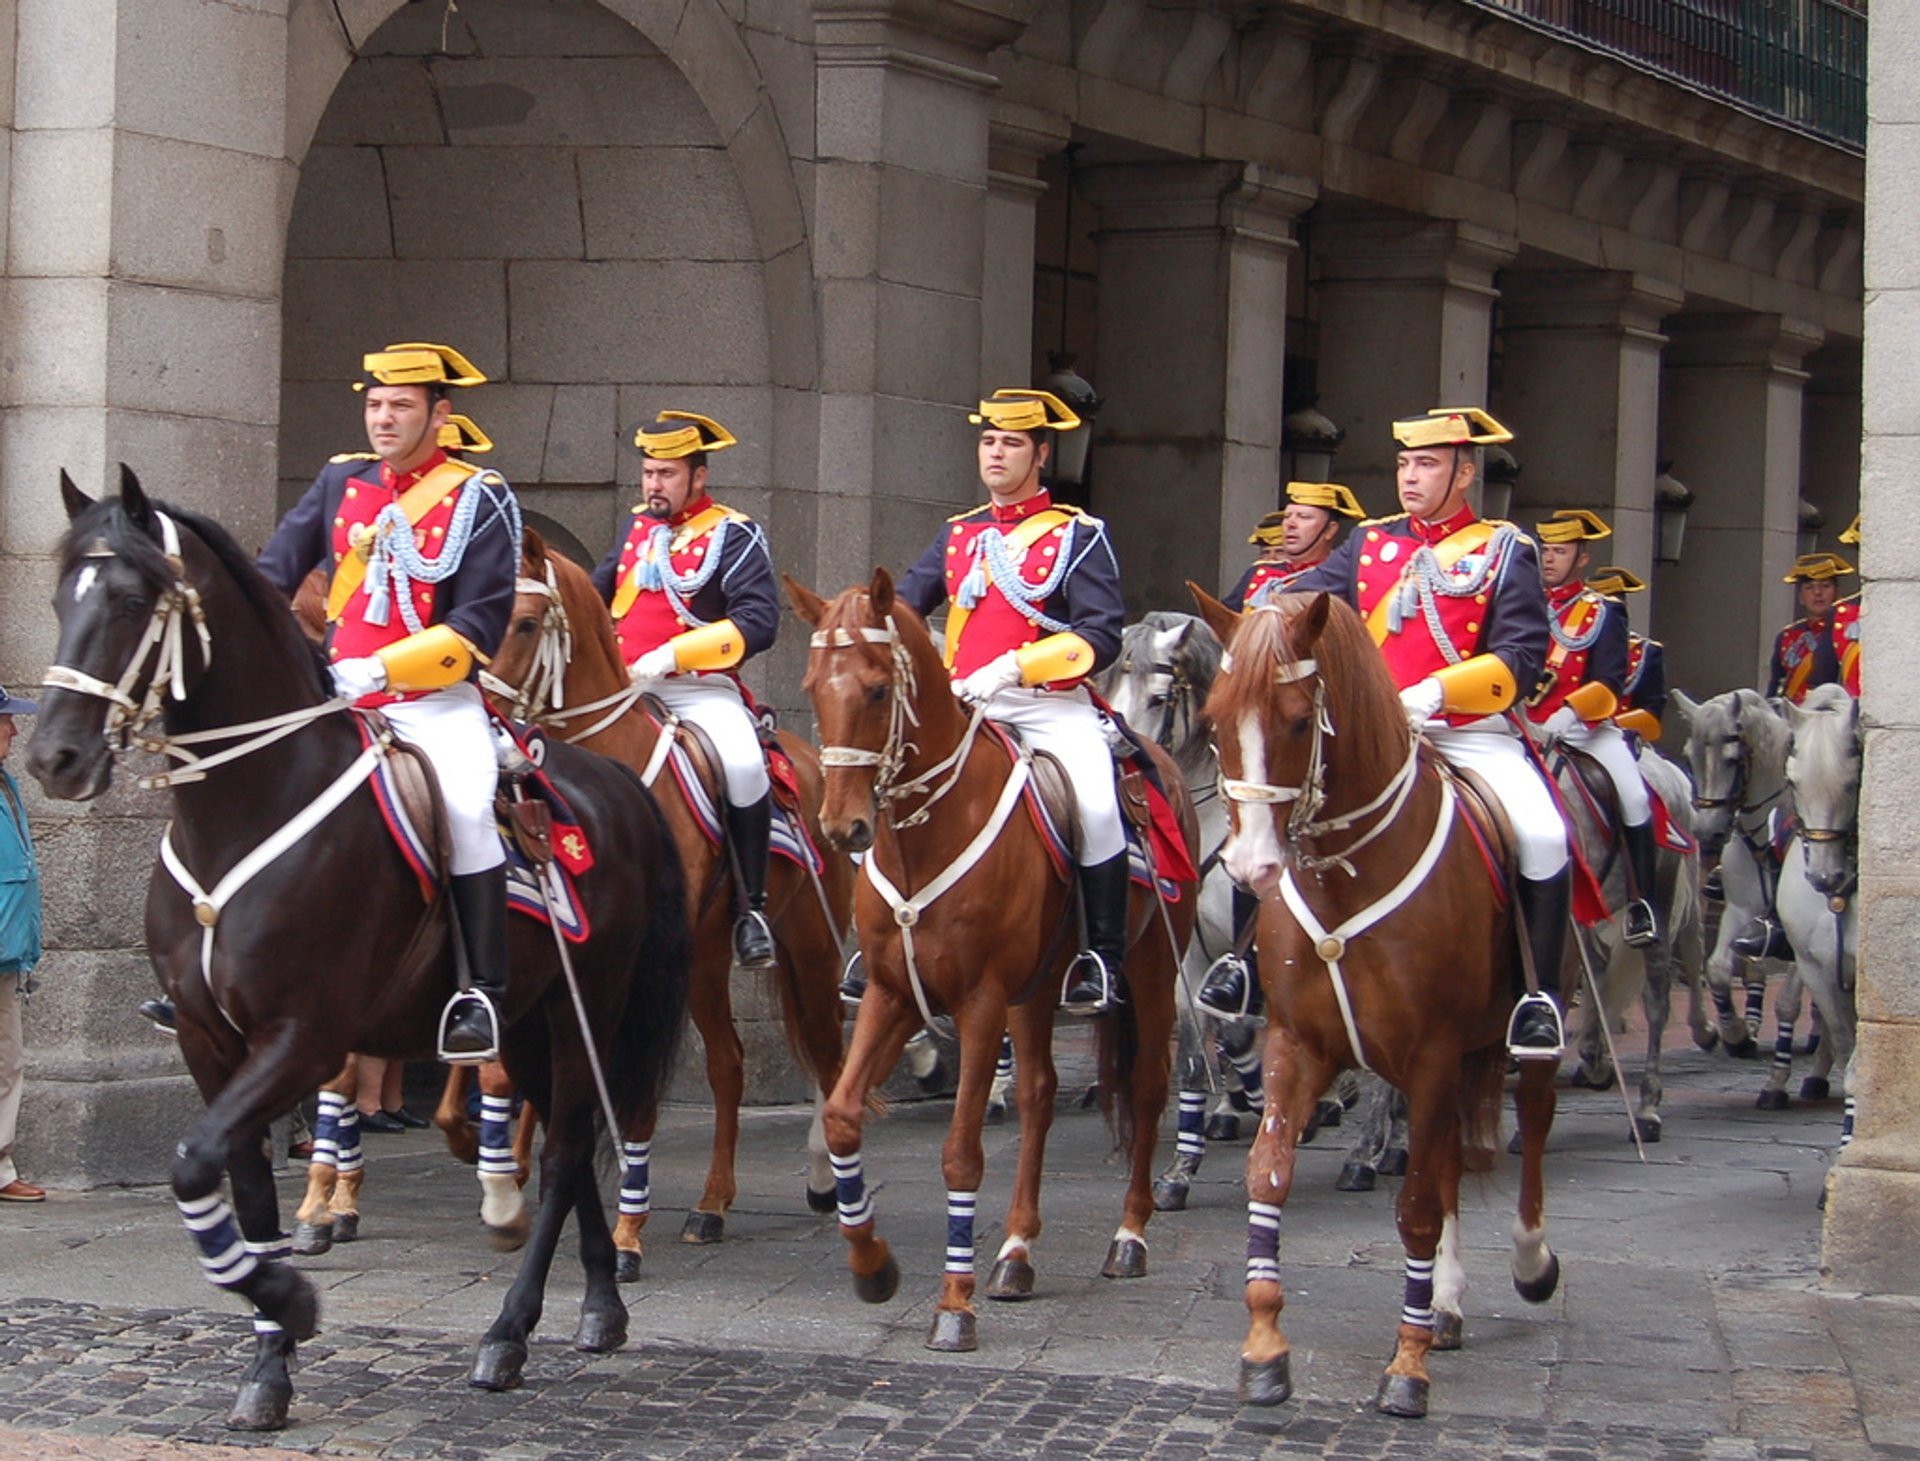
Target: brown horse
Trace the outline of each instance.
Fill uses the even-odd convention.
[[[1230,650],[1208,700],[1233,829],[1223,857],[1231,873],[1261,896],[1257,962],[1269,1012],[1264,1057],[1266,1113],[1248,1160],[1249,1235],[1246,1300],[1251,1322],[1241,1361],[1240,1396],[1253,1404],[1279,1404],[1291,1393],[1288,1344],[1280,1329],[1279,1218],[1294,1176],[1294,1141],[1335,1074],[1359,1065],[1406,1092],[1410,1106],[1409,1166],[1396,1211],[1406,1258],[1406,1296],[1395,1350],[1375,1403],[1383,1412],[1411,1417],[1427,1413],[1429,1348],[1458,1346],[1464,1279],[1459,1258],[1458,1187],[1464,1165],[1489,1161],[1507,1058],[1505,1033],[1518,957],[1511,916],[1480,846],[1498,841],[1469,821],[1467,794],[1428,745],[1412,736],[1385,664],[1354,611],[1326,595],[1283,597],[1277,607],[1238,615],[1189,584],[1207,620]],[[1513,1275],[1521,1298],[1542,1303],[1558,1286],[1558,1261],[1545,1243],[1542,1156],[1555,1105],[1552,1062],[1522,1061],[1517,1101],[1523,1160]]]
[[[798,614],[816,627],[805,686],[815,708],[828,771],[823,823],[833,845],[868,851],[854,912],[870,988],[861,1002],[846,1065],[825,1112],[840,1213],[858,1297],[882,1303],[897,1289],[899,1269],[876,1226],[860,1163],[861,1128],[870,1093],[896,1062],[908,1038],[939,1010],[951,1016],[960,1040],[960,1073],[943,1165],[949,1198],[946,1272],[928,1346],[939,1351],[975,1349],[973,1213],[984,1162],[980,1130],[1003,1032],[1010,1029],[1017,1054],[1021,1154],[1002,1248],[988,1280],[988,1297],[1021,1300],[1032,1290],[1031,1246],[1041,1231],[1039,1192],[1057,1082],[1051,1047],[1054,1009],[1078,942],[1072,888],[1055,874],[1040,833],[1018,805],[1018,785],[1030,772],[970,720],[948,688],[948,674],[920,618],[893,597],[893,580],[879,569],[868,588],[848,589],[830,604],[789,578],[786,586]],[[1154,1147],[1168,1089],[1175,980],[1194,917],[1195,886],[1185,883],[1170,910],[1135,888],[1125,1004],[1097,1022],[1101,1096],[1119,1144],[1130,1147],[1131,1173],[1122,1220],[1102,1272],[1112,1278],[1144,1275]],[[1155,756],[1192,846],[1194,821],[1179,777],[1157,748]]]
[[[630,694],[630,684],[611,618],[584,568],[548,548],[531,529],[524,534],[521,587],[505,639],[484,682],[514,715],[543,724],[554,734],[625,763],[651,783],[685,865],[694,943],[690,997],[692,1017],[705,1045],[708,1081],[716,1104],[714,1141],[705,1192],[681,1231],[683,1242],[717,1243],[736,1192],[735,1164],[744,1081],[744,1053],[731,1008],[732,922],[726,853],[709,841],[684,797],[660,776],[661,727]],[[846,859],[829,856],[819,885],[796,864],[776,855],[769,869],[769,914],[777,951],[775,983],[790,1049],[825,1101],[841,1069],[840,943],[852,897],[852,866]],[[626,1169],[615,1236],[622,1282],[636,1280],[650,1201],[650,1121],[645,1130],[626,1133]],[[804,741],[783,731],[779,743],[797,771],[804,814],[817,847],[822,783],[817,753]],[[832,1180],[817,1116],[807,1202],[817,1213],[833,1210]]]

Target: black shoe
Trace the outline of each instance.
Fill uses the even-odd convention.
[[[1125,1002],[1122,968],[1125,956],[1130,875],[1128,857],[1124,851],[1103,863],[1079,868],[1080,889],[1085,915],[1086,947],[1070,969],[1061,1004],[1072,1014],[1099,1015]]]
[[[165,1034],[177,1036],[177,1017],[175,1007],[171,1001],[161,998],[154,998],[139,1003],[138,1012],[151,1021],[158,1030]]]
[[[1724,887],[1721,868],[1717,863],[1706,875],[1702,881],[1700,889],[1702,897],[1717,902],[1724,902]]]
[[[1508,1036],[1509,1053],[1517,1060],[1559,1059],[1564,1050],[1565,1041],[1564,1028],[1556,1000],[1545,993],[1525,996],[1516,1007],[1510,1020]]]
[[[403,1105],[383,1113],[400,1123],[403,1127],[414,1130],[427,1129],[432,1124],[428,1119],[418,1115]]]
[[[451,877],[450,891],[473,988],[454,994],[442,1013],[438,1058],[453,1064],[476,1064],[498,1059],[499,1025],[497,1010],[507,988],[506,877],[504,865],[481,873]]]
[[[1229,951],[1211,964],[1194,1000],[1202,1011],[1217,1018],[1231,1020],[1257,1017],[1263,1012],[1263,1000],[1260,986],[1247,962],[1236,953]]]
[[[750,908],[735,921],[732,938],[735,962],[742,968],[755,969],[770,967],[775,962],[775,949],[769,925],[763,912]]]
[[[865,973],[863,956],[857,949],[849,959],[839,985],[839,997],[846,1003],[858,1005],[866,992],[868,981]]]
[[[382,1109],[372,1113],[361,1112],[359,1116],[359,1129],[363,1132],[386,1134],[397,1134],[405,1131],[409,1128],[394,1116]]]
[[[745,909],[734,925],[733,936],[735,962],[745,969],[769,968],[775,961],[775,947],[766,915],[766,884],[771,828],[772,802],[770,793],[748,807],[725,806],[726,827],[740,881]]]
[[[1794,953],[1783,927],[1776,919],[1763,914],[1753,919],[1729,944],[1730,951],[1744,958],[1787,961],[1793,959]]]
[[[1638,898],[1629,903],[1624,910],[1624,941],[1629,947],[1646,948],[1658,942],[1658,931],[1653,908],[1645,898]]]
[[[1625,909],[1624,940],[1630,947],[1645,948],[1659,941],[1659,931],[1652,900],[1657,890],[1657,854],[1651,821],[1623,828],[1622,834],[1632,886],[1633,899]]]

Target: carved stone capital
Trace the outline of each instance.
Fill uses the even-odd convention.
[[[1037,0],[813,0],[815,50],[819,65],[890,62],[943,75],[946,79],[991,90],[999,84],[985,66],[989,52],[1017,41],[1030,23]]]

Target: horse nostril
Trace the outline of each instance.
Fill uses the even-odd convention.
[[[855,852],[864,853],[871,848],[873,840],[871,825],[864,819],[855,819],[849,827],[845,840],[848,848]]]

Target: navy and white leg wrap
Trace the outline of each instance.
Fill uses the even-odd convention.
[[[340,1119],[348,1104],[344,1095],[323,1091],[318,1095],[318,1107],[313,1132],[313,1154],[310,1161],[314,1165],[338,1168],[338,1140]]]
[[[1745,984],[1745,1002],[1744,1007],[1745,1017],[1751,1024],[1758,1025],[1762,1019],[1766,987],[1763,981],[1756,983],[1752,982]]]
[[[1014,1078],[1014,1051],[1010,1036],[1003,1035],[996,1064],[995,1083],[1010,1083]]]
[[[262,1242],[245,1240],[245,1250],[258,1262],[290,1261],[292,1256],[290,1235],[282,1234],[274,1239]],[[281,1336],[284,1332],[280,1324],[256,1310],[253,1316],[252,1323],[255,1334],[262,1337]]]
[[[1773,1052],[1773,1066],[1783,1079],[1790,1070],[1792,1062],[1793,1030],[1791,1025],[1780,1021],[1777,1016],[1776,1021],[1776,1035]]]
[[[1276,1205],[1251,1201],[1248,1205],[1248,1231],[1246,1251],[1246,1282],[1280,1282],[1278,1255],[1281,1209]]]
[[[973,1277],[975,1268],[974,1231],[977,1191],[950,1191],[947,1195],[947,1216],[948,1230],[945,1267],[946,1274]]]
[[[1434,1289],[1434,1261],[1430,1259],[1418,1259],[1410,1256],[1405,1259],[1405,1294],[1403,1302],[1402,1324],[1431,1330],[1434,1325],[1433,1299]]]
[[[630,1142],[623,1142],[624,1167],[619,1197],[619,1211],[622,1216],[644,1216],[650,1213],[650,1142]]]
[[[1230,1056],[1231,1065],[1240,1085],[1241,1092],[1249,1109],[1258,1110],[1264,1107],[1264,1091],[1262,1079],[1262,1059],[1260,1042],[1254,1041],[1238,1054]]]
[[[243,1239],[231,1207],[219,1192],[197,1199],[177,1199],[178,1209],[199,1251],[199,1259],[206,1277],[217,1286],[229,1289],[237,1288],[256,1272],[260,1260]]]
[[[483,1176],[491,1175],[517,1177],[517,1165],[512,1154],[510,1133],[511,1097],[483,1094],[480,1101],[480,1118],[478,1138],[478,1171]]]
[[[360,1139],[360,1113],[354,1105],[346,1104],[337,1119],[337,1152],[335,1164],[341,1174],[360,1171],[365,1166]]]
[[[1842,1131],[1840,1143],[1842,1149],[1851,1143],[1854,1135],[1856,1106],[1854,1095],[1845,1096]]]
[[[1206,1149],[1204,1130],[1207,1091],[1182,1089],[1179,1094],[1177,1141],[1177,1151],[1179,1155],[1198,1160],[1204,1156]]]
[[[857,1151],[847,1156],[829,1155],[835,1181],[839,1225],[845,1228],[853,1228],[872,1222],[874,1214],[873,1204],[865,1186],[861,1154]]]

